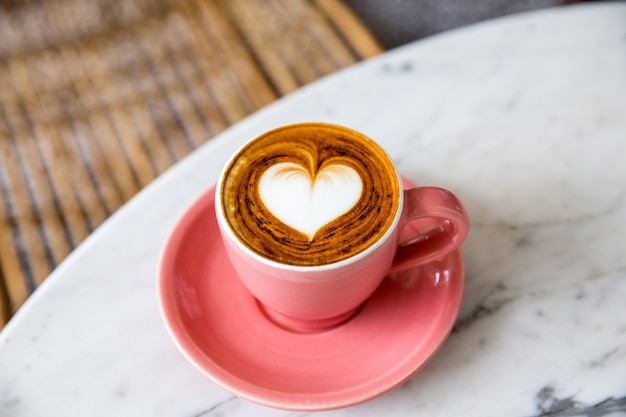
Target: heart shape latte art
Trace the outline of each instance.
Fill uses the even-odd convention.
[[[325,166],[312,178],[308,171],[301,165],[284,161],[270,167],[262,174],[259,184],[259,194],[264,205],[275,217],[288,226],[306,235],[312,241],[317,231],[327,224],[349,211],[359,200],[362,194],[363,186],[362,180],[357,172],[349,166],[337,164]]]

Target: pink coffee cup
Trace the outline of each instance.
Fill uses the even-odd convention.
[[[265,313],[281,326],[300,332],[316,331],[334,326],[350,318],[376,289],[388,274],[411,268],[442,258],[459,248],[469,232],[469,220],[463,205],[452,192],[436,187],[413,187],[400,192],[398,208],[393,222],[384,235],[365,250],[341,261],[322,265],[306,266],[284,264],[267,258],[251,250],[239,240],[226,219],[222,204],[221,185],[224,180],[224,171],[219,180],[215,199],[217,220],[228,257],[240,279],[259,302]],[[402,186],[403,182],[396,169],[395,179]]]

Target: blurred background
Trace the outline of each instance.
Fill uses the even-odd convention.
[[[223,130],[271,102],[319,78],[412,41],[491,18],[550,7],[565,7],[571,0],[541,0],[209,0],[0,0],[0,329],[60,262],[110,215],[167,168]]]
[[[412,41],[444,31],[490,19],[516,13],[579,2],[575,0],[480,0],[476,1],[456,0],[346,0],[346,4],[354,11],[386,49],[393,48]]]

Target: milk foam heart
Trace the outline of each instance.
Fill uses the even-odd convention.
[[[308,236],[309,240],[313,240],[316,233],[322,227],[350,210],[359,200],[362,194],[363,184],[359,174],[351,167],[337,164],[329,165],[323,168],[313,178],[303,166],[293,163],[286,162],[273,165],[264,172],[259,183],[259,194],[264,205],[275,217],[288,226]]]

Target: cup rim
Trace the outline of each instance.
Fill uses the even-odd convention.
[[[253,259],[268,266],[285,271],[302,272],[322,272],[340,268],[357,262],[367,257],[388,241],[398,227],[404,206],[404,190],[401,177],[393,160],[382,146],[365,134],[343,126],[322,122],[303,122],[284,125],[264,132],[247,141],[231,155],[221,171],[215,189],[215,209],[217,221],[224,240],[224,231],[228,238],[240,250]],[[249,248],[237,235],[226,218],[222,203],[222,190],[226,173],[234,161],[250,143],[258,138],[286,128],[308,126],[306,125],[327,127],[355,132],[371,141],[378,147],[391,163],[399,189],[399,203],[393,221],[382,236],[366,248],[342,260],[320,265],[297,265],[282,263],[266,257]]]

